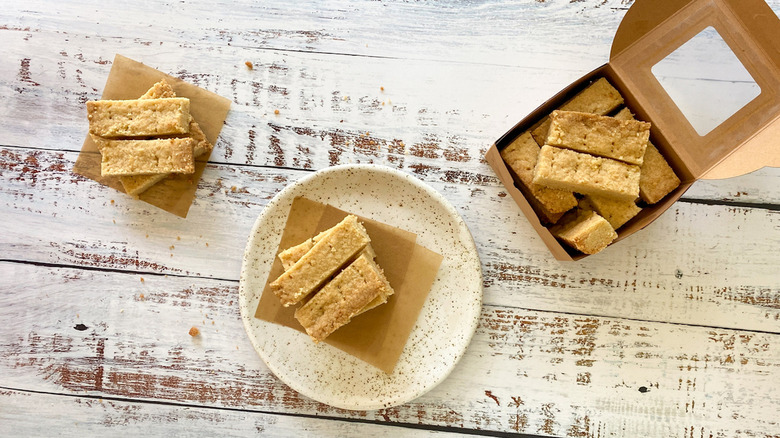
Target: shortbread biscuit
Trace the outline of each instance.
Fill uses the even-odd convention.
[[[126,192],[131,195],[136,196],[142,193],[154,185],[169,176],[171,174],[166,173],[164,174],[133,176],[127,176],[119,178]],[[206,155],[211,152],[213,146],[208,140],[198,124],[191,115],[188,136],[192,138],[196,141],[193,152],[195,158]],[[172,87],[163,79],[152,86],[140,99],[151,99],[172,98],[176,97],[175,93]]]
[[[617,230],[641,211],[641,209],[633,200],[629,201],[625,200],[617,200],[600,196],[592,195],[587,195],[579,202],[580,208],[596,211],[601,216],[605,218],[615,230]]]
[[[587,113],[568,111],[554,111],[550,116],[551,121],[546,144],[553,146],[561,147],[626,162],[630,164],[641,165],[649,137],[650,123],[633,120],[621,120],[611,117],[601,116]]]
[[[289,269],[282,274],[270,284],[272,291],[278,296],[285,307],[297,303],[324,283],[338,270],[365,248],[370,239],[364,227],[358,221],[356,216],[349,215],[337,225],[325,236],[321,239]]]
[[[623,98],[617,90],[604,78],[600,78],[561,106],[558,110],[571,111],[576,111],[601,115],[605,115],[611,112],[618,107],[623,104]],[[533,138],[541,147],[547,138],[550,122],[549,117],[546,117],[541,124],[532,131]]]
[[[642,164],[640,167],[641,173],[639,186],[640,188],[640,197],[648,204],[653,204],[658,202],[669,193],[679,186],[680,180],[668,163],[652,142],[648,142]],[[635,118],[627,108],[624,108],[613,117],[622,120],[632,120]]]
[[[612,198],[627,200],[633,200],[638,197],[640,173],[639,166],[628,164],[614,160],[550,146],[542,146],[535,169],[533,182],[544,186],[586,194],[599,195]]]
[[[662,155],[654,145],[648,144],[643,163],[641,167],[641,173],[639,185],[640,189],[640,196],[646,203],[651,204],[657,203],[668,194],[680,185],[680,180],[669,165]]]
[[[322,341],[337,329],[348,323],[355,316],[363,311],[369,303],[379,297],[392,294],[392,289],[380,268],[366,255],[361,255],[325,285],[305,304],[295,311],[295,317],[315,342]]]
[[[189,99],[183,98],[167,98],[165,99],[126,100],[104,100],[87,102],[87,111],[91,134],[106,138],[141,137],[153,137],[165,135],[180,135],[189,133],[190,126]]]
[[[195,141],[189,138],[180,138],[141,140],[109,140],[98,138],[97,142],[102,155],[101,166],[101,175],[109,176],[146,175],[164,173],[175,173],[190,174],[194,172],[193,146]]]
[[[289,248],[279,253],[278,256],[285,271],[289,269],[301,258],[322,238],[332,229],[328,229],[320,233],[314,237],[305,241],[298,245]],[[357,314],[359,314],[385,303],[390,295],[379,295]],[[361,252],[359,255],[364,255],[372,260],[377,256],[370,242]],[[392,293],[392,288],[389,292]]]
[[[563,213],[569,210],[577,205],[577,200],[572,192],[544,187],[533,183],[533,175],[540,149],[529,132],[524,132],[508,146],[501,151],[501,155],[522,186],[521,190],[540,216],[548,223],[555,223]]]
[[[575,249],[583,253],[592,255],[601,251],[613,241],[617,238],[617,234],[607,220],[600,216],[595,211],[583,210],[579,209],[567,214],[562,220],[560,224],[550,228],[551,233],[568,244]]]

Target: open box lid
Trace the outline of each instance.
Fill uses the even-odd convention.
[[[631,90],[631,98],[639,118],[653,121],[652,132],[659,146],[670,145],[666,150],[673,149],[694,178],[715,179],[741,175],[766,166],[780,167],[780,35],[780,20],[763,0],[636,0],[622,20],[613,42],[610,58],[610,63],[625,90]],[[652,72],[652,67],[711,25],[715,29],[760,88],[758,95],[716,127],[704,135],[700,136]]]

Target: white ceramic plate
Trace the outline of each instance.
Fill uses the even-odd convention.
[[[465,223],[449,202],[436,191],[408,174],[390,168],[371,165],[345,165],[324,169],[288,185],[267,205],[258,218],[250,235],[244,256],[240,280],[239,301],[244,326],[255,349],[273,373],[282,381],[302,394],[323,403],[344,409],[367,410],[389,407],[410,401],[430,390],[449,374],[465,351],[476,328],[481,309],[483,285],[480,261],[473,239]],[[393,373],[389,375],[360,360],[324,343],[314,344],[307,335],[254,317],[293,199],[303,196],[418,234],[417,243],[442,255],[443,260],[437,277]]]

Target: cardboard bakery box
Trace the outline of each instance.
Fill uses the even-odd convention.
[[[780,20],[763,0],[672,0],[666,1],[636,0],[624,17],[614,38],[609,61],[564,89],[524,118],[493,144],[486,154],[486,159],[557,260],[581,260],[585,255],[559,242],[541,222],[536,213],[517,186],[499,152],[522,133],[537,126],[544,118],[598,78],[604,77],[622,94],[626,105],[638,119],[651,123],[650,140],[664,156],[681,181],[680,186],[657,203],[643,209],[636,217],[620,228],[614,244],[648,225],[670,207],[697,179],[718,179],[741,175],[765,166],[780,167],[780,38]],[[653,73],[652,68],[694,37],[713,27],[760,89],[758,95],[704,135],[700,135]]]

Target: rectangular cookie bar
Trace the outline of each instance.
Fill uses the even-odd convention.
[[[605,218],[616,231],[618,229],[641,211],[641,208],[632,200],[617,200],[600,196],[592,195],[586,195],[580,202],[580,208],[597,212],[601,216]]]
[[[95,138],[102,155],[101,166],[101,175],[109,176],[143,175],[165,173],[175,173],[190,174],[194,172],[193,146],[195,140],[188,138],[179,138],[140,140],[110,140]]]
[[[293,265],[270,284],[272,291],[278,296],[285,307],[297,303],[316,289],[325,282],[338,270],[365,248],[370,239],[364,227],[358,221],[356,216],[350,215],[334,227]]]
[[[640,188],[640,196],[647,204],[653,204],[659,201],[673,190],[679,186],[680,180],[668,163],[652,142],[648,142],[642,164],[640,167],[641,173],[639,186]],[[632,120],[635,118],[627,108],[624,108],[613,117],[622,120]]]
[[[171,174],[166,173],[149,175],[127,176],[119,177],[121,183],[126,193],[131,195],[136,196],[145,191],[155,184],[161,181]],[[154,84],[144,95],[138,99],[151,99],[174,98],[176,97],[175,93],[170,85],[164,79]],[[192,131],[192,121],[189,129]],[[197,156],[194,150],[193,155]]]
[[[641,173],[639,185],[640,189],[640,196],[647,204],[655,204],[680,185],[680,180],[669,165],[662,155],[654,145],[648,144],[643,163],[641,167]]]
[[[392,294],[392,289],[380,268],[367,255],[361,255],[323,287],[305,304],[295,311],[295,317],[314,341],[318,342],[323,340],[337,329],[346,324],[372,301],[379,297]]]
[[[542,146],[532,182],[549,187],[572,191],[577,193],[597,195],[630,201],[638,198],[640,173],[639,166],[629,164],[610,159],[598,157],[552,146]]]
[[[533,174],[537,161],[540,148],[532,138],[530,132],[526,131],[500,152],[503,159],[517,178],[522,186],[521,188],[526,197],[547,223],[555,223],[563,213],[569,210],[577,205],[577,201],[573,193],[569,191],[548,188],[533,183]]]
[[[125,192],[136,197],[171,174],[165,173],[162,174],[134,176],[125,176],[119,178],[124,188]],[[208,140],[200,127],[191,115],[188,136],[192,138],[196,141],[192,155],[196,158],[211,152],[213,146]],[[172,87],[163,79],[152,86],[140,99],[151,99],[172,98],[176,97],[175,93]]]
[[[126,193],[136,196],[145,191],[157,183],[168,177],[171,173],[165,173],[161,174],[132,176],[124,176],[119,178]],[[206,139],[205,135],[198,125],[192,120],[190,128],[190,133],[189,137],[195,140],[193,151],[193,157],[197,158],[208,154],[213,148],[212,144]]]
[[[87,108],[90,133],[104,138],[145,137],[188,134],[190,124],[189,99],[183,98],[167,98],[163,99],[125,100],[111,100],[87,101]]]
[[[551,233],[577,250],[586,254],[596,254],[602,250],[617,238],[617,234],[607,220],[600,216],[595,211],[583,210],[577,210],[567,214],[562,220],[560,224],[550,228]]]
[[[325,230],[314,237],[305,241],[298,245],[289,248],[279,253],[278,256],[285,271],[289,269],[314,246],[315,243],[327,234],[331,230]],[[389,295],[379,295],[357,314],[359,314],[385,303]],[[375,259],[376,254],[370,242],[360,253],[360,255],[365,255],[371,260]],[[393,293],[391,288],[390,293]]]
[[[601,115],[606,115],[618,107],[623,104],[623,98],[617,90],[604,78],[600,78],[561,106],[558,110],[572,111],[576,111]],[[549,117],[546,117],[541,124],[532,131],[533,138],[541,147],[547,138],[550,123]]]
[[[546,144],[565,148],[626,162],[632,164],[641,165],[649,137],[649,123],[632,120],[621,120],[611,117],[601,116],[587,113],[567,111],[554,111],[550,116],[551,121]]]

